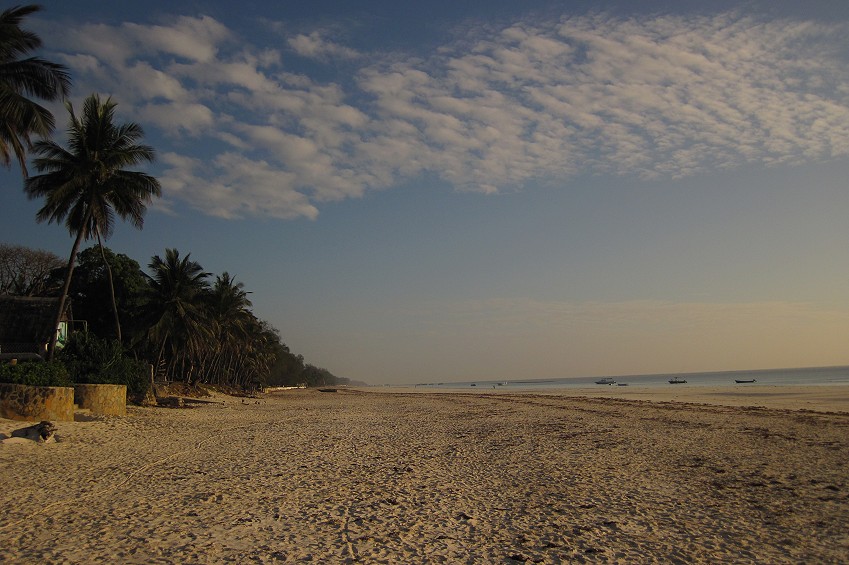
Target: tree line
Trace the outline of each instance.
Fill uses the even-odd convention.
[[[115,114],[116,102],[94,93],[85,98],[79,115],[68,99],[72,80],[66,67],[30,54],[42,46],[40,37],[22,27],[24,19],[41,9],[35,5],[11,7],[0,14],[0,161],[9,169],[14,159],[20,167],[27,197],[43,201],[35,220],[65,225],[74,242],[65,266],[58,269],[54,263],[45,275],[44,252],[25,249],[9,254],[7,245],[0,255],[0,293],[55,296],[59,297],[54,326],[58,328],[70,295],[75,317],[87,321],[89,333],[101,339],[112,340],[131,355],[152,365],[159,376],[191,383],[209,383],[245,387],[261,384],[336,384],[341,380],[324,369],[305,364],[302,356],[292,354],[272,326],[253,315],[245,286],[226,272],[214,277],[195,261],[171,248],[151,259],[146,274],[133,259],[111,251],[104,244],[113,231],[118,218],[141,230],[148,203],[162,194],[159,180],[132,167],[152,163],[156,156],[155,149],[143,143],[144,129],[135,122],[117,123]],[[63,100],[69,116],[65,147],[50,138],[55,126],[52,114],[33,99],[48,101]],[[56,334],[48,345],[48,359],[52,360],[56,351]],[[84,241],[95,241],[96,245],[79,252]],[[32,167],[37,174],[31,176],[26,163],[32,153]],[[30,255],[31,261],[13,265],[23,255]]]
[[[146,273],[134,259],[105,247],[93,246],[79,252],[68,294],[76,339],[85,342],[85,347],[106,347],[90,343],[92,339],[118,342],[126,354],[154,367],[156,379],[218,385],[247,389],[263,386],[318,386],[349,383],[348,379],[336,376],[326,369],[306,363],[303,356],[291,352],[274,327],[253,313],[249,293],[241,282],[227,272],[215,276],[208,272],[188,254],[183,257],[177,249],[166,249],[164,256],[152,256]],[[57,296],[66,277],[63,259],[51,252],[0,243],[0,294],[31,296]],[[123,337],[119,340],[111,302],[103,299],[113,290]],[[21,288],[35,288],[37,292],[16,292]],[[80,350],[81,344],[72,341],[73,350]],[[110,284],[107,270],[113,274]]]

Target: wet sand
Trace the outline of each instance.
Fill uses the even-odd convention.
[[[769,396],[772,408],[719,405],[740,400],[722,389],[686,401],[649,402],[635,389],[594,391],[593,395],[385,392],[375,389],[330,393],[291,391],[257,401],[226,398],[224,404],[181,409],[130,408],[128,417],[57,423],[57,444],[0,444],[0,505],[0,561],[14,563],[242,563],[246,562],[389,563],[619,563],[722,562],[749,563],[843,563],[849,558],[849,413],[820,398],[824,390],[811,391],[801,411],[777,405],[777,395]],[[6,435],[24,424],[0,419],[0,432]],[[631,399],[597,397],[630,394]]]

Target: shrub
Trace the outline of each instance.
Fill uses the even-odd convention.
[[[128,395],[145,395],[150,385],[144,363],[126,356],[122,345],[116,340],[105,340],[89,334],[78,333],[73,335],[60,354],[60,358],[64,363],[73,382],[83,384],[122,384],[127,386]]]
[[[0,364],[0,382],[33,386],[73,386],[68,373],[63,363],[55,362],[23,362],[15,365],[7,364]]]

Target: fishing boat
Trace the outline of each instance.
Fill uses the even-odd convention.
[[[595,384],[607,385],[611,385],[616,384],[615,380],[611,378],[599,378],[601,379],[595,381]]]
[[[748,383],[753,383],[757,382],[756,379],[735,379],[735,383],[739,384]]]
[[[684,379],[679,377],[674,377],[668,381],[671,384],[684,384],[688,382]]]

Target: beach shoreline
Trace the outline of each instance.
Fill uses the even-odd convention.
[[[849,385],[768,385],[755,383],[721,386],[687,385],[671,385],[667,387],[649,386],[627,386],[591,385],[579,387],[524,388],[520,385],[492,388],[444,388],[422,387],[360,388],[365,391],[376,390],[383,392],[448,394],[519,394],[567,397],[609,398],[655,402],[677,402],[723,406],[756,407],[784,410],[809,410],[825,412],[849,412]]]
[[[58,424],[56,444],[0,445],[4,514],[0,519],[0,562],[45,562],[130,563],[183,562],[481,563],[642,562],[838,563],[849,559],[849,414],[832,402],[794,391],[798,409],[784,408],[777,396],[764,396],[773,407],[731,406],[680,390],[686,399],[647,401],[633,390],[543,393],[340,389],[336,394],[299,389],[256,399],[220,398],[224,402],[181,409],[130,407],[128,416]],[[0,419],[0,433],[7,434],[23,423]],[[718,389],[706,398],[739,401]],[[749,404],[760,401],[747,390]]]

